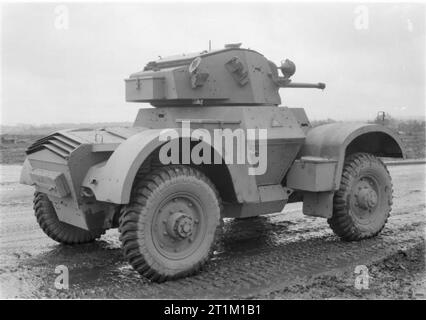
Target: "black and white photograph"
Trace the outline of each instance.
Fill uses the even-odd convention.
[[[266,303],[288,303],[295,300],[426,300],[425,238],[426,234],[426,2],[226,1],[179,1],[84,2],[1,1],[0,8],[0,300],[162,300],[162,305],[152,312],[153,318],[192,318],[234,316],[265,318],[271,311]]]

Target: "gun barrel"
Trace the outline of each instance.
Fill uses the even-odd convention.
[[[323,83],[319,83],[315,84],[311,83],[297,83],[291,82],[286,84],[282,87],[295,88],[310,88],[325,89],[326,85]]]

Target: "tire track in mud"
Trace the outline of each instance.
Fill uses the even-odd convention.
[[[110,261],[97,262],[95,267],[91,264],[82,267],[78,261],[70,270],[70,290],[63,292],[61,297],[70,297],[149,298],[169,298],[186,299],[195,298],[202,299],[247,297],[280,289],[298,280],[344,268],[353,268],[357,265],[369,263],[380,260],[403,249],[410,248],[424,240],[422,232],[424,225],[424,212],[416,213],[417,223],[414,227],[408,224],[392,223],[390,227],[386,228],[384,233],[376,238],[357,242],[342,242],[327,229],[323,235],[300,241],[294,239],[274,245],[258,241],[258,245],[247,252],[217,254],[202,272],[192,277],[158,284],[149,282],[138,275],[128,266],[116,248]],[[51,291],[51,286],[42,285],[36,295],[45,296],[46,291],[54,297],[56,293]],[[232,241],[244,240],[248,235],[244,233],[242,239],[235,233],[231,235]],[[42,282],[52,284],[55,277],[51,277]],[[222,242],[229,242],[225,235]]]

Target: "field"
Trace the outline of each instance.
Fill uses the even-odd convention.
[[[0,164],[19,164],[24,162],[25,156],[25,151],[29,145],[39,138],[43,137],[43,135],[1,135],[0,156]]]

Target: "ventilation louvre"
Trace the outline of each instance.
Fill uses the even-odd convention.
[[[28,155],[43,149],[47,149],[59,156],[65,159],[68,159],[70,155],[81,143],[70,138],[61,133],[55,133],[40,139],[35,142],[26,150],[26,154]]]

